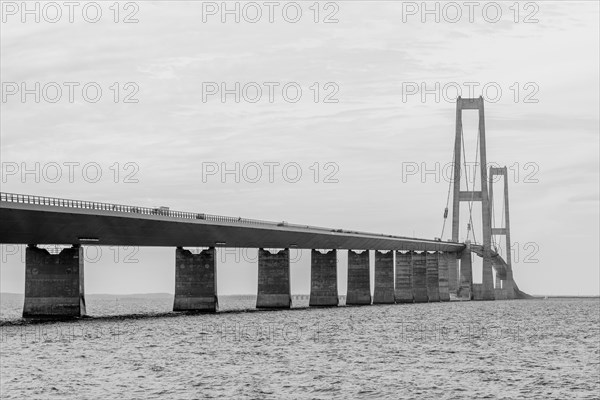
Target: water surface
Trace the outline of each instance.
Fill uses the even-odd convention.
[[[23,324],[18,319],[22,305],[18,299],[3,299],[1,308],[0,387],[2,399],[97,399],[296,398],[300,399],[355,398],[391,399],[404,398],[429,398],[452,399],[477,398],[536,399],[544,398],[569,399],[574,398],[597,399],[600,393],[600,304],[598,299],[467,302],[349,307],[326,309],[300,308],[282,311],[236,311],[207,315],[171,314],[172,299],[168,297],[138,298],[96,298],[88,297],[88,313],[93,317],[75,321]],[[221,298],[221,308],[227,310],[252,308],[255,298]],[[303,306],[297,299],[295,306]]]

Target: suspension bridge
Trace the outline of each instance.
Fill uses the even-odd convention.
[[[83,249],[86,245],[149,246],[173,247],[175,275],[174,311],[218,312],[216,248],[258,248],[257,308],[291,308],[290,249],[311,249],[311,278],[310,307],[338,307],[337,251],[348,250],[346,305],[360,305],[449,301],[453,298],[472,300],[496,300],[528,297],[515,284],[509,250],[504,258],[493,244],[496,237],[504,237],[508,250],[510,245],[507,169],[486,167],[484,104],[483,98],[465,99],[458,97],[456,108],[456,134],[454,152],[454,176],[449,187],[442,231],[443,237],[452,197],[452,239],[447,241],[381,234],[171,210],[165,207],[154,208],[0,192],[0,244],[26,244],[24,318],[66,318],[83,316],[86,312],[84,288],[84,260]],[[466,166],[462,110],[477,110],[479,114],[476,155],[479,173],[471,185],[466,179],[466,190],[461,190],[461,177]],[[493,227],[493,179],[496,175],[504,178],[502,227]],[[467,241],[460,242],[460,202],[468,202]],[[473,226],[473,205],[481,201],[482,238],[478,243]],[[482,283],[473,283],[473,254],[482,258]],[[374,293],[371,293],[369,260],[372,250],[375,258]],[[64,246],[60,252],[48,251],[47,244]],[[196,255],[185,247],[206,247]],[[478,178],[480,190],[475,190]]]

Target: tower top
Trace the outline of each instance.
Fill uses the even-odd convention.
[[[457,109],[478,109],[483,110],[484,100],[482,96],[481,96],[477,98],[463,98],[459,96],[458,98],[457,96]]]

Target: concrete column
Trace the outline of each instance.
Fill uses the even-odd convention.
[[[495,288],[497,289],[494,289],[495,300],[506,300],[507,298],[506,289],[499,288]]]
[[[23,313],[23,318],[64,318],[85,316],[86,312],[84,293],[84,257],[83,250],[79,245],[63,249],[59,254],[53,255],[46,250],[30,245],[26,250],[25,295]]]
[[[461,167],[463,158],[461,147],[463,140],[462,108],[463,102],[460,97],[456,101],[455,134],[454,159],[453,185],[452,228],[452,241],[457,242],[459,241],[460,206],[460,190],[462,178],[461,171]]]
[[[346,305],[371,305],[370,280],[369,255],[369,250],[358,253],[348,249],[348,275]]]
[[[413,281],[413,297],[415,303],[426,302],[428,301],[427,285],[426,260],[426,252],[421,253],[412,253]]]
[[[472,300],[495,300],[494,283],[492,269],[492,262],[490,254],[490,250],[486,249],[484,244],[483,254],[482,273],[482,284],[473,285],[473,293]]]
[[[443,252],[439,252],[438,255],[438,264],[439,286],[439,293],[440,301],[444,302],[450,300],[449,294],[448,279],[448,272],[449,258],[456,259],[455,255]]]
[[[482,277],[481,292],[478,292],[478,296],[474,296],[474,300],[495,300],[494,289],[494,285],[492,269],[492,262],[490,254],[490,250],[486,249],[485,245],[484,245],[482,269]]]
[[[333,249],[324,254],[314,249],[311,252],[311,288],[309,304],[310,307],[321,306],[338,306],[337,271],[337,251]]]
[[[458,259],[453,254],[447,258],[448,264],[448,289],[449,293],[457,294],[459,287],[459,264]]]
[[[504,202],[505,208],[506,246],[506,262],[508,266],[505,279],[503,282],[503,289],[505,289],[505,294],[507,299],[515,299],[515,285],[512,267],[512,254],[510,249],[511,245],[510,226],[510,214],[508,188],[508,175],[507,168],[504,166]]]
[[[173,311],[195,311],[216,312],[218,308],[216,262],[215,248],[212,247],[197,254],[193,254],[188,250],[178,247],[176,250],[175,291]]]
[[[404,254],[397,250],[396,255],[396,273],[395,296],[396,303],[413,303],[413,289],[412,278],[413,274],[412,267],[412,254],[409,252]]]
[[[290,265],[289,249],[285,249],[273,254],[261,248],[258,251],[258,285],[257,308],[291,308]]]
[[[480,171],[482,202],[482,237],[483,251],[482,274],[482,300],[494,300],[494,287],[492,267],[491,248],[491,210],[489,202],[488,181],[487,175],[488,173],[487,167],[486,148],[485,121],[483,99],[481,99],[481,104],[479,110],[479,131]]]
[[[431,302],[440,302],[439,291],[439,284],[438,261],[438,252],[432,253],[425,252],[426,258],[426,281],[428,301]]]
[[[509,268],[507,272],[507,279],[503,280],[503,289],[505,293],[507,299],[515,299],[515,287],[512,269],[513,268],[509,266]]]
[[[460,262],[460,272],[461,282],[458,294],[459,297],[471,299],[472,298],[471,294],[473,289],[472,268],[471,251],[468,249],[463,250]]]
[[[386,254],[379,251],[375,251],[375,284],[373,300],[374,304],[395,304],[394,291],[394,274],[393,251],[388,251]]]

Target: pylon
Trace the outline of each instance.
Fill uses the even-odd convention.
[[[510,219],[509,216],[508,177],[507,166],[500,168],[490,167],[489,174],[489,197],[492,208],[494,204],[493,185],[493,180],[495,176],[503,176],[504,184],[504,195],[503,199],[504,203],[504,210],[505,226],[499,228],[491,227],[491,235],[503,235],[505,238],[506,260],[507,268],[505,279],[501,279],[502,287],[506,293],[506,297],[509,299],[515,299],[514,286],[514,282],[511,259]]]
[[[491,220],[487,181],[485,128],[484,109],[484,101],[481,96],[477,98],[457,98],[455,147],[454,154],[453,210],[452,231],[452,240],[456,242],[459,240],[460,202],[480,201],[482,205],[483,260],[482,275],[482,285],[472,285],[472,276],[467,273],[459,273],[460,280],[454,284],[464,289],[465,285],[472,287],[473,299],[478,300],[495,300],[491,253]],[[472,191],[461,191],[460,185],[462,168],[461,169],[462,159],[461,144],[463,139],[462,110],[478,110],[479,116],[479,125],[478,134],[480,158],[479,173],[481,191],[474,191],[475,181]]]

